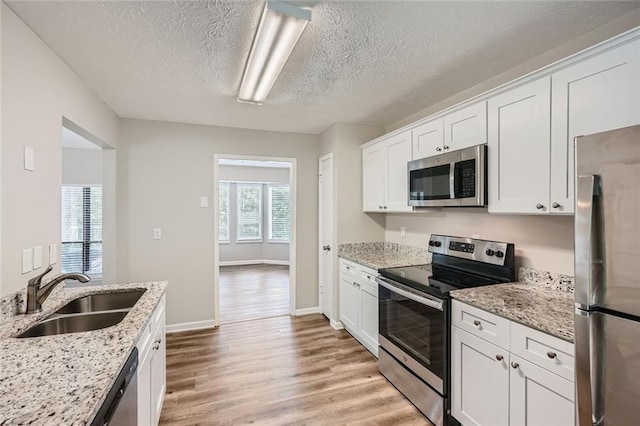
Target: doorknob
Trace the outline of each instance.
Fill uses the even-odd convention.
[[[330,249],[330,245],[325,245],[321,248],[326,251],[330,251],[331,247]]]

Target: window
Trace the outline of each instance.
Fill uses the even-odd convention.
[[[62,226],[61,269],[63,273],[72,272],[84,272],[94,278],[100,278],[102,274],[102,186],[62,186]]]
[[[218,205],[219,219],[219,241],[224,242],[229,242],[230,238],[229,233],[229,195],[230,184],[227,182],[220,182],[219,185],[219,201]]]
[[[268,189],[269,197],[269,240],[281,242],[289,242],[290,236],[290,220],[291,212],[290,189],[289,185],[270,185]]]
[[[237,193],[238,197],[237,204],[237,241],[260,241],[262,238],[262,184],[237,184]]]

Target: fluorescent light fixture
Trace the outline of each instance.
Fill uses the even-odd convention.
[[[266,98],[306,26],[311,19],[311,10],[292,5],[283,1],[267,0],[246,64],[237,100],[243,102],[261,105]]]

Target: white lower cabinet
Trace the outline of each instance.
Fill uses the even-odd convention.
[[[165,331],[165,300],[163,296],[136,345],[139,351],[138,382],[138,426],[158,425],[166,390],[166,354]]]
[[[378,300],[377,285],[375,281],[376,272],[368,268],[340,259],[340,271],[339,275],[340,287],[339,297],[340,319],[346,330],[352,335],[366,348],[377,357],[378,351]]]
[[[494,332],[487,334],[486,324],[503,322],[505,319],[454,300],[452,322],[451,361],[451,373],[452,415],[464,425],[511,426],[573,426],[575,417],[575,395],[573,379],[569,372],[573,372],[573,345],[557,338],[508,320],[510,327],[493,328]],[[478,313],[482,318],[470,322],[476,327],[470,327],[463,318],[478,318]],[[485,340],[486,336],[505,348]]]

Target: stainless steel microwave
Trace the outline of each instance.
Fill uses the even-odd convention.
[[[422,159],[412,161],[408,163],[408,205],[418,207],[485,206],[487,201],[487,145],[483,144]]]

